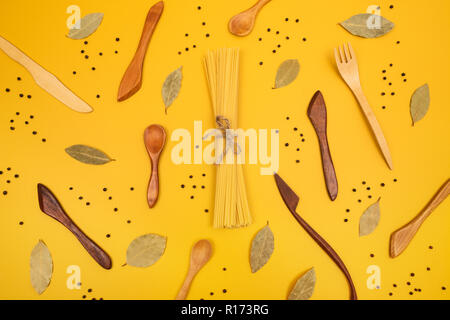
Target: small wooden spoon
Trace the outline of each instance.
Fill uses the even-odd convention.
[[[207,240],[199,240],[194,246],[191,253],[190,263],[190,267],[188,273],[182,286],[175,300],[185,300],[189,290],[191,283],[196,275],[205,264],[209,261],[212,254],[212,247],[211,243]]]
[[[237,36],[247,36],[253,29],[256,17],[259,12],[265,5],[272,0],[259,0],[255,5],[247,10],[236,15],[229,21],[229,31],[233,34]]]
[[[134,57],[127,69],[121,81],[118,94],[118,101],[124,101],[136,93],[142,87],[142,71],[146,52],[154,31],[163,11],[164,7],[163,1],[160,1],[151,7],[148,13],[142,33],[140,41]]]
[[[450,179],[446,181],[446,182],[423,210],[421,213],[410,222],[401,228],[391,234],[390,245],[390,255],[392,259],[400,255],[407,247],[415,235],[422,224],[425,220],[446,198],[450,193]]]
[[[158,166],[159,160],[160,155],[163,149],[165,144],[166,134],[163,127],[155,124],[150,126],[145,130],[144,135],[144,142],[152,164],[151,175],[149,183],[148,190],[147,198],[149,207],[153,208],[158,198],[159,188]]]

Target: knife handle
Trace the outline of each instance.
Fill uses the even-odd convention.
[[[30,58],[24,53],[4,38],[0,36],[0,47],[9,57],[17,62],[27,69],[32,75],[34,78],[34,72],[36,71],[36,67],[43,68],[40,66]]]
[[[331,200],[333,201],[337,198],[338,192],[338,184],[335,170],[331,156],[329,148],[328,141],[325,131],[321,133],[317,132],[320,148],[322,160],[322,166],[328,193]]]

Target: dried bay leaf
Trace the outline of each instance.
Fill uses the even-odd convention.
[[[83,17],[80,21],[80,29],[75,29],[77,28],[70,29],[70,30],[67,36],[68,37],[76,40],[83,39],[89,36],[97,30],[97,29],[100,25],[103,19],[104,14],[102,13],[92,13]]]
[[[288,300],[308,300],[312,295],[315,287],[316,279],[316,275],[313,267],[302,276],[298,279],[294,287],[291,291],[288,297]]]
[[[367,208],[360,218],[359,229],[359,235],[361,236],[365,236],[371,234],[376,228],[378,224],[380,217],[380,210],[379,203],[381,199],[380,197],[376,202]]]
[[[293,82],[296,78],[298,74],[300,69],[300,65],[297,59],[289,59],[281,63],[277,71],[274,90],[275,89],[280,88],[288,85]]]
[[[430,92],[428,84],[425,84],[417,89],[413,94],[411,98],[410,106],[410,110],[413,122],[413,125],[424,118],[427,113],[429,109],[430,101]]]
[[[31,253],[30,260],[30,275],[31,283],[36,292],[39,294],[43,293],[49,285],[52,276],[53,268],[53,264],[51,255],[47,247],[43,241],[39,239],[39,241],[33,249]]]
[[[252,273],[256,272],[265,265],[270,258],[273,252],[274,248],[274,236],[269,226],[267,225],[257,233],[252,242],[250,258],[250,262]]]
[[[348,19],[340,23],[340,25],[352,34],[359,37],[368,38],[376,38],[384,35],[391,31],[395,26],[392,22],[385,18],[381,16],[373,15],[369,13],[364,13],[362,14],[355,15]],[[373,24],[373,20],[377,19],[379,17],[380,21],[379,27]]]
[[[163,85],[162,90],[162,96],[165,106],[165,112],[167,115],[167,109],[171,106],[173,102],[177,97],[179,93],[181,87],[182,75],[182,67],[180,67],[168,75]]]
[[[144,268],[152,265],[158,261],[164,253],[166,246],[167,238],[160,236],[156,234],[146,234],[135,239],[131,242],[127,250],[127,264],[132,266]]]
[[[77,160],[86,164],[100,165],[105,164],[111,161],[115,161],[107,155],[103,152],[97,149],[84,145],[74,145],[65,149],[65,151],[72,157]]]

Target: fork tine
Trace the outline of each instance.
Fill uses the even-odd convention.
[[[334,53],[337,65],[340,65],[342,63],[341,58],[336,48],[334,48]]]
[[[339,50],[342,62],[343,63],[347,63],[346,57],[343,51],[343,50],[342,46],[339,46]]]
[[[346,57],[347,62],[350,62],[352,58],[352,56],[349,51],[348,45],[345,44],[343,45]]]
[[[348,47],[351,55],[351,58],[354,59],[356,58],[356,55],[351,44],[352,43],[348,43]]]

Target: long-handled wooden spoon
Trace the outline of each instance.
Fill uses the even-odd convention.
[[[144,142],[148,153],[151,160],[151,175],[148,187],[147,198],[148,204],[150,208],[153,208],[158,198],[159,190],[159,183],[158,166],[160,155],[163,149],[165,144],[166,134],[163,127],[155,124],[150,126],[145,130],[144,135]]]
[[[60,222],[62,224],[73,233],[83,246],[99,265],[106,269],[111,269],[112,263],[110,258],[107,253],[103,250],[92,240],[79,229],[66,213],[52,192],[45,186],[41,184],[38,184],[38,194],[39,204],[41,211]]]
[[[189,290],[191,283],[196,275],[205,264],[209,261],[212,254],[212,248],[211,243],[207,240],[199,240],[194,246],[191,253],[190,262],[190,267],[188,273],[182,286],[177,296],[176,295],[176,300],[185,300]]]
[[[417,216],[410,222],[401,228],[391,234],[390,243],[390,256],[394,258],[400,255],[407,247],[423,223],[430,215],[446,198],[450,193],[450,179],[446,181],[446,182],[419,215]]]
[[[120,84],[118,95],[118,101],[124,101],[136,93],[142,87],[142,71],[146,52],[154,31],[163,11],[164,7],[163,1],[160,1],[151,7],[148,13],[138,47],[134,57],[124,75]]]
[[[230,19],[229,24],[229,31],[233,34],[237,36],[245,36],[249,34],[253,30],[255,22],[256,17],[261,9],[268,3],[272,0],[259,0],[255,5],[247,10],[236,15]]]
[[[327,112],[325,102],[323,96],[320,91],[317,91],[311,101],[307,113],[312,123],[318,137],[322,160],[323,171],[329,196],[332,201],[336,199],[338,192],[338,184],[334,167],[329,148],[327,134]]]

